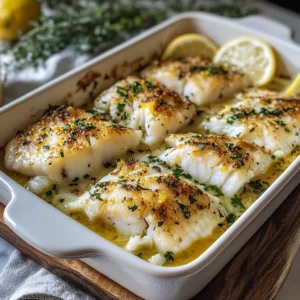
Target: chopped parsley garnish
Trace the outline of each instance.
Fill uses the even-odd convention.
[[[177,166],[176,168],[172,170],[174,176],[177,178],[181,176],[187,179],[190,179],[191,181],[192,177],[189,173],[184,173],[184,170]]]
[[[226,120],[228,124],[232,125],[233,124],[235,120],[233,118],[229,117],[228,116],[227,120]]]
[[[77,182],[79,179],[79,177],[75,177],[72,181],[73,182]]]
[[[215,196],[224,196],[224,195],[221,190],[220,188],[215,185],[213,185],[203,184],[204,188],[205,191],[209,191],[209,190],[213,191]]]
[[[60,150],[60,153],[61,157],[64,157],[64,152],[61,148]]]
[[[164,224],[164,221],[160,221],[160,223],[159,221],[157,226],[160,227]]]
[[[277,108],[273,110],[270,110],[266,109],[268,108],[262,107],[260,111],[260,114],[266,115],[277,116],[281,115],[283,111],[279,108]]]
[[[25,146],[30,144],[31,142],[29,140],[25,140],[22,142],[22,146]]]
[[[189,173],[183,173],[182,176],[187,179],[190,179],[191,181],[192,177]]]
[[[177,168],[172,171],[174,176],[177,178],[183,174],[183,169],[182,169],[178,167],[175,167]]]
[[[134,95],[136,95],[142,91],[142,87],[140,83],[138,82],[134,82],[132,85],[132,90]]]
[[[179,207],[181,210],[183,214],[185,219],[189,219],[191,215],[191,213],[189,211],[187,206],[179,202],[177,202],[179,206]]]
[[[70,137],[72,141],[76,141],[77,139],[77,135],[76,131],[72,131],[74,132],[71,132]]]
[[[245,210],[245,207],[240,200],[235,194],[231,199],[231,204],[235,207],[239,207]]]
[[[227,120],[226,120],[228,124],[232,125],[235,121],[235,120],[248,117],[250,115],[255,115],[256,113],[254,109],[250,110],[248,110],[244,109],[246,110],[241,110],[241,111],[231,115],[227,117]]]
[[[97,128],[92,124],[90,123],[85,123],[83,122],[87,119],[78,119],[74,121],[74,124],[81,130],[88,130]]]
[[[271,155],[272,160],[275,160],[276,158],[276,156],[275,155]]]
[[[147,89],[151,90],[153,87],[154,86],[152,82],[146,80],[145,83],[145,84],[147,88]]]
[[[51,197],[53,193],[52,190],[53,189],[46,191],[46,194],[45,192],[46,197]]]
[[[191,195],[189,195],[188,199],[191,204],[195,203],[197,200],[198,199],[196,199]]]
[[[68,124],[64,126],[63,129],[66,133],[67,132],[71,131],[71,126],[72,125]]]
[[[94,193],[90,195],[92,197],[100,201],[104,201],[103,200],[101,197],[100,193]]]
[[[158,156],[151,156],[151,155],[146,158],[148,159],[150,163],[158,162],[160,160],[156,157]]]
[[[229,157],[233,159],[238,159],[242,157],[243,156],[242,153],[241,153],[237,151],[235,151],[232,156]]]
[[[128,97],[128,90],[122,87],[118,86],[117,87],[117,92],[121,97],[126,98]]]
[[[165,255],[166,262],[167,261],[171,261],[169,260],[174,261],[174,257],[173,256],[172,257],[173,253],[172,251],[167,251]]]
[[[85,179],[89,179],[90,177],[90,175],[88,174],[86,174],[82,177]]]
[[[226,147],[231,150],[232,148],[233,146],[234,148],[234,144],[232,143],[225,143]]]
[[[124,108],[126,104],[122,103],[118,103],[117,106],[117,110],[119,113],[123,112]]]
[[[264,183],[266,182],[262,182],[259,178],[258,180],[252,181],[249,182],[249,184],[254,191],[258,193],[263,193],[266,189],[263,184]]]
[[[126,112],[124,112],[121,117],[121,120],[125,121],[126,120],[127,120],[129,116],[128,115]]]
[[[128,209],[132,211],[133,213],[138,207],[138,206],[134,204],[133,206],[128,206]]]
[[[286,125],[283,121],[279,120],[275,120],[276,124],[280,126],[286,126]]]
[[[226,217],[227,222],[231,225],[235,222],[236,219],[236,215],[231,213]]]
[[[292,130],[286,127],[285,130],[287,133],[291,133],[292,131]]]

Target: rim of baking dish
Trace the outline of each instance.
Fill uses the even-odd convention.
[[[259,197],[254,204],[251,205],[235,223],[229,228],[202,254],[190,263],[181,266],[171,267],[156,266],[147,262],[117,246],[73,219],[65,215],[66,224],[68,221],[70,226],[82,226],[94,238],[98,240],[97,245],[101,244],[101,247],[97,247],[94,252],[112,257],[116,260],[126,265],[153,276],[162,277],[177,277],[191,274],[200,271],[213,261],[219,255],[225,250],[228,246],[254,219],[284,187],[294,175],[296,175],[300,166],[300,156],[274,181],[264,194]],[[81,66],[62,75],[41,87],[0,108],[0,114],[15,107],[24,102],[30,101],[31,97],[35,96],[62,81],[69,79],[85,69],[86,69],[117,53],[143,39],[147,38],[161,30],[176,23],[186,19],[190,20],[201,17],[202,20],[213,20],[220,23],[225,23],[229,26],[242,28],[250,34],[257,35],[258,31],[228,19],[206,13],[198,13],[193,12],[181,14],[159,24],[129,40],[96,57]],[[300,53],[300,47],[292,41],[286,41],[265,33],[259,32],[259,36],[271,38],[282,44],[286,47],[293,48]],[[14,193],[14,189],[26,189],[0,171],[0,176],[7,184],[11,188],[11,192]],[[64,214],[56,208],[45,202],[49,209],[55,210],[57,214]],[[31,197],[38,197],[33,194],[28,191]]]

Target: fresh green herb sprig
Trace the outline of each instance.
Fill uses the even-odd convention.
[[[126,33],[134,34],[159,22],[164,18],[159,11],[155,10],[140,14],[138,9],[134,7],[124,7],[116,9],[101,6],[97,9],[87,8],[80,10],[68,10],[60,9],[50,16],[43,16],[38,20],[32,23],[33,28],[29,33],[22,36],[12,50],[11,49],[14,59],[14,68],[21,69],[30,65],[35,67],[39,67],[51,56],[71,46],[79,53],[93,53],[100,52],[111,47],[120,42],[125,38]]]
[[[242,0],[234,0],[224,3],[217,1],[213,4],[204,4],[201,2],[190,0],[185,1],[167,0],[161,6],[161,1],[157,0],[152,0],[150,4],[145,1],[124,0],[118,2],[106,0],[91,0],[83,2],[79,0],[65,0],[61,1],[51,0],[40,0],[43,6],[43,11],[48,10],[40,18],[32,23],[33,29],[21,37],[10,51],[14,60],[8,65],[8,71],[12,70],[19,70],[29,66],[38,67],[43,66],[47,59],[56,54],[69,47],[75,48],[76,52],[93,54],[103,51],[142,31],[160,22],[170,16],[185,11],[204,11],[233,18],[242,17],[250,14],[257,13],[257,10],[248,8]]]

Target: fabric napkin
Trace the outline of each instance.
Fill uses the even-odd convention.
[[[15,300],[19,299],[34,300],[93,300],[95,299],[83,293],[53,274],[43,268],[39,265],[24,256],[16,249],[12,254],[7,264],[0,274],[0,300]]]

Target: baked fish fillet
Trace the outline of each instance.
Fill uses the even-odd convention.
[[[239,73],[227,70],[226,68],[218,64],[214,64],[211,60],[200,57],[189,57],[181,60],[171,61],[156,61],[151,65],[142,71],[142,76],[150,80],[155,80],[170,88],[191,101],[198,106],[211,103],[233,95],[233,94],[242,90],[250,85],[249,79],[245,76]]]
[[[126,247],[128,251],[134,251],[140,248],[151,248],[154,244],[159,253],[163,254],[169,251],[176,253],[185,249],[196,240],[209,236],[218,225],[225,220],[226,211],[216,197],[211,196],[189,181],[175,176],[170,170],[166,168],[156,160],[149,162],[137,162],[133,160],[125,161],[120,161],[117,168],[107,176],[103,178],[87,192],[76,201],[69,203],[69,210],[83,210],[91,220],[99,219],[115,227],[120,232],[131,237]]]
[[[162,142],[169,133],[174,133],[188,124],[196,113],[196,107],[189,101],[184,101],[177,93],[170,90],[163,85],[141,79],[134,76],[130,76],[125,79],[120,81],[100,95],[95,101],[95,107],[109,114],[109,118],[115,123],[135,129],[139,129],[143,130],[145,143],[152,144]]]
[[[205,129],[212,133],[230,136],[237,136],[263,147],[277,157],[282,157],[290,153],[294,147],[300,144],[300,99],[290,98],[278,93],[265,90],[250,90],[238,95],[239,102],[222,110],[216,115],[204,121],[203,125]]]
[[[252,178],[265,172],[272,163],[271,154],[256,145],[237,138],[216,136],[203,136],[195,134],[172,134],[165,140],[172,148],[168,149],[158,157],[172,166],[178,166],[185,172],[189,173],[193,178],[202,183],[215,186],[221,189],[222,193],[228,196],[232,196],[246,183]]]
[[[116,158],[130,148],[134,148],[138,146],[142,136],[142,132],[122,127],[103,121],[98,117],[83,110],[65,106],[49,108],[41,120],[27,128],[24,132],[20,133],[12,140],[7,145],[5,149],[5,165],[7,169],[16,171],[29,176],[48,176],[52,181],[59,182],[65,179],[72,179],[88,174],[95,174],[104,167],[102,164],[111,159]]]

